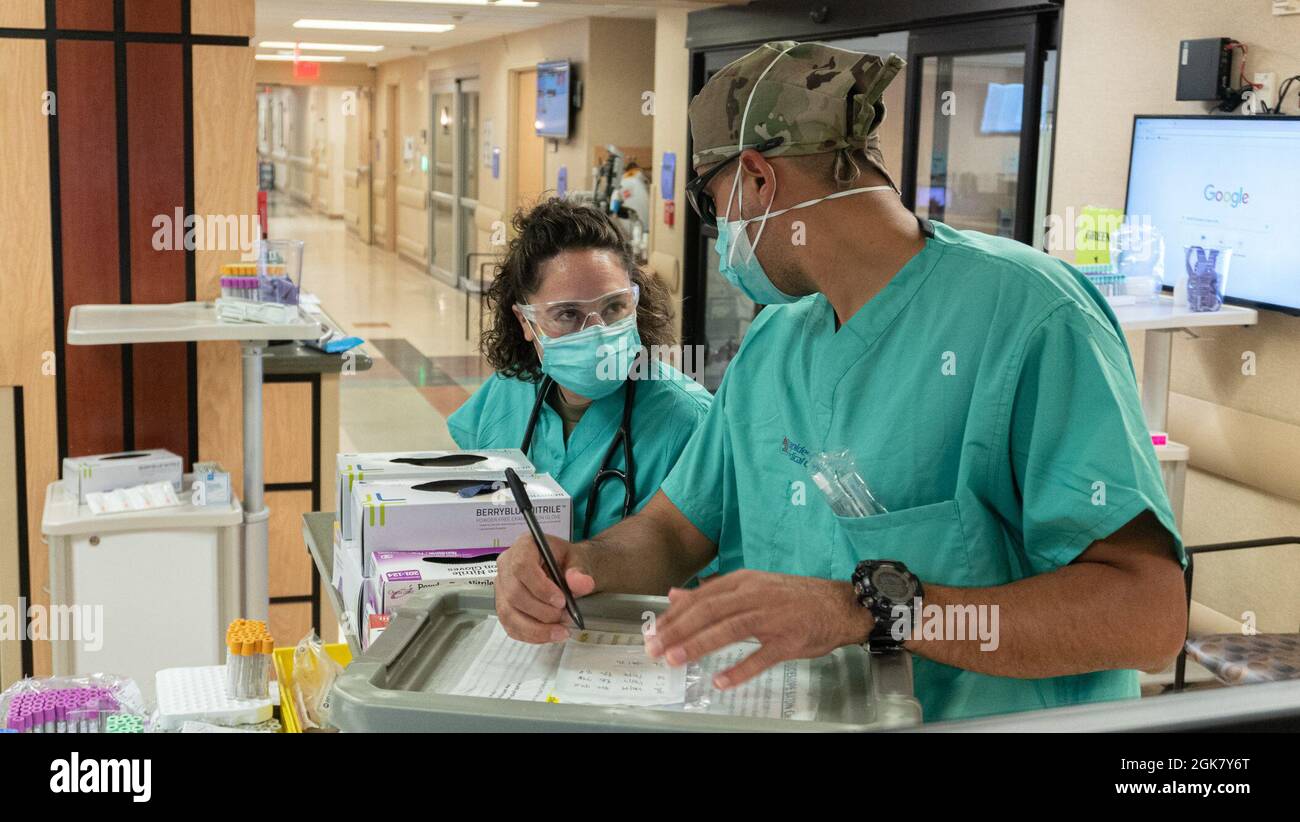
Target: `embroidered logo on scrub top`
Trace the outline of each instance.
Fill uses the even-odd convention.
[[[806,467],[809,456],[808,449],[787,437],[783,437],[782,446],[782,452],[785,453],[790,460],[798,465]]]

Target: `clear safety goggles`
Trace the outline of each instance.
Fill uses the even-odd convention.
[[[590,300],[564,300],[533,304],[516,304],[528,321],[538,327],[546,337],[559,337],[578,332],[592,326],[609,325],[634,315],[639,301],[639,286],[634,284],[627,288],[620,289]]]

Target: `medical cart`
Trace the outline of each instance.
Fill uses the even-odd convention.
[[[266,620],[269,608],[268,526],[269,510],[264,506],[262,376],[264,351],[269,341],[315,339],[320,335],[319,324],[299,311],[297,320],[281,323],[236,323],[219,320],[214,302],[186,302],[171,304],[117,304],[73,306],[66,331],[68,345],[108,345],[175,342],[239,341],[242,349],[244,522],[242,616]]]

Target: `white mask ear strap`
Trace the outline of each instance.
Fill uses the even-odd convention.
[[[808,207],[826,201],[856,194],[877,191],[893,191],[892,186],[885,185],[862,187],[832,193],[823,197],[816,198],[793,205],[767,215],[773,217],[791,211]]]
[[[752,258],[756,253],[756,248],[760,240],[768,220],[772,214],[772,209],[776,196],[776,179],[773,174],[771,183],[772,187],[772,194],[769,200],[769,204],[762,218],[758,232],[750,246],[750,252]],[[740,231],[747,231],[748,221],[740,227]],[[782,213],[789,209],[783,209],[777,214]]]
[[[754,94],[758,86],[777,61],[798,44],[783,49],[769,64],[757,78],[751,88],[742,116],[740,128],[738,133],[739,137],[737,152],[744,151],[744,137],[747,120]],[[737,206],[743,220],[743,189],[736,188],[742,173],[737,159],[737,168],[731,196],[728,201],[727,214],[729,215],[732,197],[737,199]]]
[[[544,335],[541,332],[540,326],[536,324],[525,314],[523,316],[525,322],[533,332],[535,342],[539,345],[543,345],[542,340]]]

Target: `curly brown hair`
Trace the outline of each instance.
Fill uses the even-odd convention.
[[[520,208],[512,218],[514,234],[485,294],[492,321],[482,334],[480,348],[488,361],[500,375],[535,382],[541,377],[540,364],[534,345],[525,338],[512,309],[516,304],[529,302],[527,295],[535,293],[540,285],[539,266],[562,252],[572,250],[606,250],[615,254],[640,292],[637,313],[638,329],[644,348],[672,345],[676,343],[670,293],[656,277],[641,270],[624,235],[610,216],[591,206],[551,197],[528,209]]]

